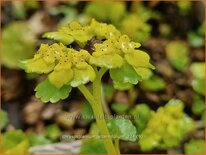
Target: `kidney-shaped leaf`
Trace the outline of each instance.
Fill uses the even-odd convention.
[[[107,125],[109,129],[111,136],[122,140],[129,141],[136,141],[137,137],[136,129],[135,127],[130,120],[124,119],[110,119],[112,120],[108,120]]]
[[[0,147],[1,147],[0,153],[9,154],[25,154],[29,152],[27,152],[29,147],[29,142],[25,134],[20,130],[13,130],[15,131],[11,131],[4,133],[6,134],[3,134],[1,141]]]
[[[48,79],[45,80],[37,85],[36,89],[35,87],[36,94],[35,94],[37,98],[40,98],[42,102],[49,102],[49,101],[53,103],[54,103],[60,100],[60,99],[64,99],[68,97],[71,90],[72,89],[71,86],[67,85],[65,85],[60,88],[55,87],[54,85],[50,83]]]
[[[113,81],[114,88],[118,90],[122,90],[121,91],[130,89],[132,86],[132,84],[128,83],[123,83],[115,81]]]
[[[80,150],[80,154],[106,154],[107,152],[105,148],[104,144],[101,139],[85,139],[84,141],[83,139],[83,144],[81,146]]]
[[[31,58],[35,49],[35,35],[29,27],[27,22],[18,22],[14,22],[11,24],[10,24],[2,29],[2,33],[1,37],[2,37],[1,56],[1,63],[8,68],[19,69],[20,61]]]
[[[187,46],[188,45],[181,41],[171,41],[166,47],[166,54],[168,59],[173,67],[180,71],[183,71],[187,65],[189,61],[189,57],[188,56],[189,50]]]
[[[202,139],[193,139],[191,140],[187,143],[184,145],[184,149],[186,154],[205,154],[206,152],[205,145],[205,141]]]
[[[136,72],[131,65],[129,65],[126,61],[121,68],[117,68],[113,69],[110,70],[110,75],[113,80],[120,83],[126,83],[137,84],[140,79],[141,81],[141,77],[138,76]]]
[[[0,112],[0,119],[1,117],[0,122],[1,129],[4,129],[6,126],[8,122],[8,116],[7,112],[1,109]]]
[[[205,78],[205,63],[203,62],[194,62],[194,64],[193,62],[190,68],[190,69],[192,73],[195,78],[199,78],[200,79]]]

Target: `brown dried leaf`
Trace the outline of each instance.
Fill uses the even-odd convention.
[[[44,106],[44,104],[34,97],[31,98],[31,99],[24,108],[23,111],[24,118],[26,123],[31,124],[35,124],[40,120],[41,112]]]
[[[59,124],[61,126],[67,129],[71,129],[74,125],[76,121],[77,117],[78,115],[79,117],[80,111],[81,110],[75,110],[77,111],[67,112],[64,111],[59,113],[55,116],[55,122]]]

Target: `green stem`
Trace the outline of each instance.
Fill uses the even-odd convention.
[[[105,135],[111,136],[110,135],[109,130],[108,130],[106,122],[104,118],[104,112],[102,102],[102,85],[101,81],[102,77],[105,73],[107,70],[106,68],[102,68],[97,72],[97,76],[96,78],[93,82],[93,95],[95,99],[97,102],[97,104],[96,104],[98,112],[100,116],[99,124],[100,128],[104,129],[105,133]],[[112,139],[110,136],[111,143],[112,147],[114,147],[111,149],[115,149],[115,148],[113,144]],[[115,152],[117,153],[116,150]],[[106,145],[108,145],[107,143]]]
[[[87,88],[87,87],[83,85],[79,85],[81,86],[78,86],[78,88],[84,96],[86,99],[91,105],[92,106],[94,106],[92,105],[96,103],[94,102],[96,102],[94,98],[90,92]]]
[[[109,154],[116,154],[116,152],[114,146],[114,145],[111,138],[107,127],[106,122],[104,118],[104,114],[102,110],[101,105],[97,104],[97,101],[96,100],[87,88],[83,85],[82,85],[78,87],[79,89],[85,97],[90,103],[92,107],[94,114],[95,115],[97,124],[100,131],[101,135],[105,136],[108,138],[103,138],[103,141],[105,146],[108,153]],[[101,103],[101,98],[100,101]],[[101,94],[101,91],[100,92]]]
[[[115,139],[114,141],[115,147],[117,154],[120,154],[119,143],[119,139]]]
[[[101,87],[101,81],[102,77],[107,70],[106,68],[102,68],[98,71],[100,72],[97,72],[97,76],[93,83],[93,95],[97,101],[99,101],[98,105],[100,103],[101,103],[102,96],[101,93],[102,88]]]

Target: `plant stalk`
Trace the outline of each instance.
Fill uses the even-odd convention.
[[[90,103],[93,110],[94,114],[96,118],[97,125],[99,129],[102,136],[106,136],[107,137],[102,137],[103,139],[104,144],[106,148],[108,154],[117,154],[111,137],[110,136],[105,119],[104,118],[104,113],[102,109],[102,105],[100,105],[101,101],[101,94],[97,101],[97,95],[95,98],[90,92],[84,85],[81,85],[78,87],[79,89],[85,97],[89,103]],[[99,87],[101,88],[101,85],[100,86],[98,85],[99,86],[95,86],[97,88],[94,89],[97,89]],[[101,89],[97,92],[100,93],[101,93]],[[96,83],[94,82],[94,85],[98,83]],[[94,93],[94,90],[93,91]],[[99,94],[98,96],[99,97]]]
[[[115,139],[114,141],[115,147],[117,154],[120,154],[119,143],[119,139]]]

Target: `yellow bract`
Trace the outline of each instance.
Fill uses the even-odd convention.
[[[22,63],[25,63],[25,71],[29,73],[33,73],[32,72],[41,74],[42,73],[48,73],[53,70],[53,69],[55,65],[54,63],[49,64],[47,63],[42,59],[35,59],[37,60],[33,59],[29,59],[31,60],[27,60]]]
[[[95,56],[91,57],[90,62],[92,64],[94,64],[100,67],[111,68],[118,68],[122,66],[123,62],[123,58],[117,54],[116,53],[112,53],[107,55],[105,54],[100,55],[102,56],[93,57]]]
[[[124,53],[126,53],[132,49],[133,50],[140,47],[142,45],[140,43],[136,42],[132,42],[128,36],[126,35],[122,35],[117,42],[119,44],[116,44],[117,48],[119,47]]]
[[[86,63],[82,63],[81,66],[81,67],[74,68],[74,76],[72,82],[71,80],[71,85],[72,87],[76,87],[81,84],[85,84],[89,81],[93,81],[95,79],[96,75],[92,67]],[[82,67],[83,66],[85,67]]]
[[[48,77],[49,77],[49,81],[57,87],[60,88],[65,84],[66,84],[70,81],[72,80],[73,76],[73,70],[71,69],[64,69],[60,70],[55,70],[51,73],[50,73]]]
[[[134,67],[135,70],[137,74],[141,76],[142,79],[147,79],[152,75],[152,71],[150,69],[142,67]]]
[[[25,68],[26,72],[44,73],[48,73],[53,70],[53,69],[55,66],[55,55],[60,55],[60,53],[61,49],[60,49],[63,45],[54,44],[51,46],[46,45],[48,44],[42,44],[40,48],[35,55],[34,58],[23,62],[24,64],[25,62]]]
[[[90,63],[100,67],[103,67],[111,69],[112,68],[121,68],[125,59],[135,70],[139,76],[143,79],[148,78],[152,73],[150,69],[154,69],[154,66],[150,64],[150,59],[149,55],[145,52],[135,49],[140,47],[141,46],[139,43],[133,42],[130,39],[127,35],[122,35],[122,36],[118,38],[112,37],[101,44],[95,44],[95,52],[92,53],[92,57],[90,59]]]
[[[105,23],[101,23],[96,21],[97,20],[92,19],[91,24],[90,24],[94,34],[98,39],[108,39],[112,37],[116,37],[117,38],[121,36],[121,34],[113,25],[109,25]]]
[[[77,43],[79,43],[79,45],[84,46],[86,42],[92,38],[93,34],[91,29],[92,28],[88,26],[84,26],[84,27],[80,24],[77,22],[74,21],[70,23],[68,27],[64,27],[59,30],[59,31],[72,36]]]
[[[71,48],[66,48],[64,45],[60,44],[51,44],[53,45],[42,44],[40,48],[33,58],[24,62],[25,64],[25,70],[30,73],[30,72],[41,73],[50,73],[48,76],[49,81],[53,84],[58,88],[60,88],[64,85],[66,84],[70,85],[70,81],[72,86],[77,86],[81,84],[84,84],[95,79],[96,75],[93,69],[87,62],[91,56],[86,50],[83,50],[77,51]]]
[[[33,59],[25,61],[25,70],[28,72],[45,73],[49,73],[48,78],[50,82],[59,88],[66,84],[75,87],[81,84],[85,84],[90,81],[94,80],[96,76],[95,72],[93,68],[94,66],[98,67],[102,67],[110,69],[120,68],[123,67],[124,62],[128,63],[128,67],[132,70],[131,68],[143,79],[149,77],[151,73],[150,69],[154,69],[154,66],[150,64],[150,58],[148,54],[142,51],[136,49],[140,47],[140,43],[136,42],[132,42],[130,38],[126,35],[122,35],[113,25],[109,25],[104,23],[100,23],[93,19],[89,25],[83,26],[77,22],[72,22],[67,26],[60,29],[56,32],[52,32],[52,34],[48,34],[43,36],[55,40],[62,41],[59,44],[55,43],[51,45],[43,44],[35,55]],[[76,49],[75,49],[64,46],[70,44],[74,41],[78,44]],[[84,50],[89,48],[85,46],[88,43],[95,41],[96,38],[97,42],[92,44],[91,51]],[[68,38],[69,35],[72,38]],[[66,45],[61,44],[63,43]],[[130,74],[126,75],[129,76]]]
[[[125,58],[129,64],[135,67],[147,67],[147,68],[151,67],[151,64],[149,62],[150,58],[148,54],[142,51],[138,50],[135,50],[131,51],[129,53],[125,54]]]

